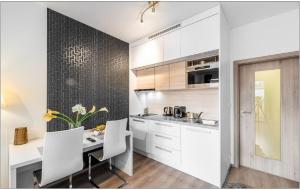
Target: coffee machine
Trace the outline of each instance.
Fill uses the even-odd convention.
[[[181,118],[186,116],[186,107],[184,106],[175,106],[174,109],[174,117],[177,118]]]

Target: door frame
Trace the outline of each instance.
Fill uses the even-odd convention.
[[[234,94],[233,110],[234,116],[233,114],[234,140],[234,159],[233,166],[238,168],[240,165],[240,103],[239,105],[240,101],[239,84],[240,86],[239,79],[240,81],[239,74],[239,67],[243,65],[250,64],[261,63],[259,62],[275,61],[292,58],[299,58],[299,51],[292,51],[294,52],[283,53],[265,56],[254,58],[233,61],[233,90],[234,90],[233,94]],[[300,68],[298,72],[300,73]],[[299,76],[299,80],[300,82],[300,78]],[[300,139],[299,142],[300,144]]]

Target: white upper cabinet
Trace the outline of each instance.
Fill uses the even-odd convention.
[[[183,58],[187,56],[193,55],[209,51],[219,49],[220,43],[220,20],[219,7],[215,7],[203,13],[194,16],[181,22],[181,28],[171,31],[151,40],[148,40],[140,45],[131,47],[131,69],[137,68],[153,64],[175,60],[179,58]]]
[[[217,49],[219,49],[219,40],[220,36],[219,23],[219,14],[214,15],[187,26],[181,29],[181,57],[192,55]]]
[[[175,59],[180,58],[180,30],[175,30],[177,31],[171,32],[163,36],[164,42],[164,61],[167,61]]]
[[[131,61],[130,66],[131,69],[139,67],[140,64],[141,66],[143,62],[142,61],[142,53],[143,43],[142,45],[134,46],[136,47],[131,47],[131,51],[130,58]]]
[[[163,38],[161,37],[146,42],[146,43],[133,47],[132,50],[131,54],[132,58],[132,67],[130,68],[136,68],[152,64],[156,63],[163,62]]]

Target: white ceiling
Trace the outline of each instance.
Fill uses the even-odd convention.
[[[47,7],[70,17],[127,42],[133,42],[152,33],[177,23],[196,14],[204,11],[219,4],[218,2],[160,2],[155,14],[152,14],[151,11],[147,12],[144,17],[144,24],[140,23],[140,13],[146,6],[148,2],[63,2],[56,2],[41,2]],[[235,27],[278,14],[279,14],[298,7],[298,3],[294,2],[222,2],[225,13],[231,27]]]
[[[293,9],[297,9],[298,7],[298,3],[296,2],[221,2],[222,6],[228,21],[232,28],[236,27],[263,19],[282,13],[286,12]]]

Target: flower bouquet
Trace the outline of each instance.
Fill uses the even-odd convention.
[[[56,118],[64,121],[68,123],[70,129],[73,128],[81,127],[83,122],[85,121],[99,112],[108,112],[107,108],[105,107],[103,107],[98,110],[97,111],[95,106],[93,106],[89,112],[87,112],[85,107],[84,107],[80,104],[78,104],[72,107],[72,112],[75,113],[76,113],[76,118],[72,119],[72,118],[60,112],[54,110],[48,109],[47,113],[44,114],[43,119],[48,122]]]

